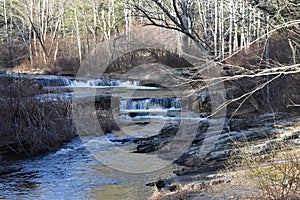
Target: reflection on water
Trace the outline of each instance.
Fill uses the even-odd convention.
[[[74,141],[68,144],[56,153],[50,154],[40,157],[18,161],[12,167],[20,168],[21,170],[8,175],[0,176],[0,199],[73,199],[94,199],[107,200],[130,199],[135,200],[146,199],[153,193],[153,189],[145,187],[145,183],[151,181],[172,176],[171,174],[173,166],[169,166],[168,169],[163,169],[159,171],[145,174],[130,174],[114,170],[105,166],[94,158],[85,148],[78,137]]]

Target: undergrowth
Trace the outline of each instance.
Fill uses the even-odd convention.
[[[5,77],[1,77],[0,81],[0,153],[5,154],[28,156],[56,150],[59,147],[66,141],[72,139],[75,135],[75,130],[72,119],[71,113],[71,103],[63,100],[49,101],[40,101],[31,97],[44,93],[43,88],[32,81],[24,78]]]
[[[240,158],[238,162],[232,162],[231,167],[238,169],[246,169],[240,173],[242,173],[241,177],[248,182],[251,182],[254,187],[259,191],[254,195],[250,198],[255,199],[266,199],[277,200],[296,199],[300,199],[300,151],[298,150],[298,146],[291,142],[281,141],[277,143],[273,143],[273,145],[269,146],[268,153],[264,155],[262,154],[260,155],[251,153],[251,151],[245,150],[247,147],[239,147],[240,152],[239,153]]]

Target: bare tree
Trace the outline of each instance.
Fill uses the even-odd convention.
[[[83,0],[72,2],[68,0],[18,0],[1,0],[0,4],[2,23],[1,32],[10,53],[9,61],[15,60],[15,55],[12,51],[15,45],[22,43],[23,47],[27,49],[27,58],[32,66],[37,60],[41,64],[51,64],[59,57],[64,56],[77,57],[81,60],[84,55],[96,47],[97,43],[105,39],[109,40],[113,34],[117,35],[120,29],[128,33],[133,26],[141,24],[176,30],[183,33],[196,43],[199,47],[216,59],[223,60],[243,49],[250,47],[255,41],[259,48],[261,44],[266,45],[264,58],[268,63],[268,42],[272,34],[281,34],[289,40],[288,44],[292,54],[292,62],[296,65],[300,43],[299,39],[300,0],[287,1],[283,0],[274,1],[230,0],[140,0],[124,0],[120,1],[112,0]],[[72,41],[70,45],[63,41]]]
[[[190,38],[195,41],[198,46],[203,50],[210,51],[210,45],[199,35],[194,26],[193,15],[194,1],[190,0],[173,0],[169,2],[162,3],[162,1],[158,0],[147,0],[142,3],[147,6],[144,7],[140,5],[140,1],[136,0],[133,0],[132,4],[138,13],[136,14],[146,18],[148,21],[147,25],[152,25],[165,28],[172,29],[179,31],[185,34]],[[157,13],[163,13],[166,18],[164,19],[157,17]]]
[[[80,31],[78,12],[77,6],[73,4],[74,18],[74,23],[76,24],[74,24],[76,32],[77,41],[78,47],[78,54],[80,62],[81,64],[82,60],[82,46],[80,34]]]
[[[4,0],[3,4],[4,16],[5,27],[7,47],[9,52],[9,61],[8,66],[11,67],[12,67],[12,50],[11,46],[12,46],[11,40],[12,22],[10,18],[10,24],[8,20],[9,17],[7,9],[7,4],[6,0]],[[12,7],[11,0],[9,5],[10,9]],[[10,11],[10,16],[12,15]]]

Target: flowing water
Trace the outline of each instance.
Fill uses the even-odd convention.
[[[24,160],[17,161],[14,165],[15,168],[19,168],[20,170],[11,174],[0,176],[0,199],[51,199],[55,200],[60,199],[85,199],[114,200],[124,199],[133,200],[146,199],[154,193],[153,189],[146,187],[145,183],[172,176],[171,172],[174,166],[169,166],[161,170],[154,172],[139,174],[131,174],[115,170],[104,165],[93,157],[86,149],[79,138],[75,138],[73,141],[67,144],[57,152],[46,155]],[[102,138],[94,138],[101,142]]]
[[[85,136],[81,136],[68,143],[56,152],[37,157],[14,161],[5,164],[6,167],[19,169],[16,172],[0,176],[0,199],[88,199],[111,200],[126,199],[135,200],[146,199],[152,195],[155,189],[146,187],[147,182],[155,181],[161,179],[174,176],[173,171],[179,167],[170,165],[157,171],[138,174],[127,173],[115,170],[105,165],[99,160],[95,159],[83,144],[82,140],[86,140],[97,142],[98,151],[107,151],[105,144],[106,136],[93,137]],[[126,130],[133,135],[154,134],[157,125],[159,130],[166,121],[178,121],[178,117],[174,113],[180,111],[180,99],[173,97],[152,97],[142,98],[138,97],[132,98],[119,96],[119,120],[130,121],[129,125]],[[153,91],[158,90],[160,88],[140,86],[138,81],[104,80],[85,80],[79,81],[64,77],[46,76],[34,76],[33,79],[46,88],[62,88],[66,87],[75,88],[95,88],[102,91],[113,88],[124,88],[130,90],[146,90]],[[72,92],[66,92],[47,96],[48,100],[54,100],[61,97],[72,98]],[[146,119],[154,121],[140,129],[133,123]],[[42,102],[45,97],[34,97],[39,98]],[[114,163],[113,159],[110,163]],[[132,133],[135,131],[139,133]]]

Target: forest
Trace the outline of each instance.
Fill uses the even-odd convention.
[[[176,30],[185,34],[194,41],[215,60],[223,61],[237,54],[240,50],[254,52],[255,60],[267,64],[272,60],[278,59],[286,64],[296,64],[299,53],[299,1],[295,0],[291,1],[283,0],[276,1],[268,0],[261,1],[239,0],[216,0],[202,1],[198,0],[176,1],[167,0],[163,1],[155,0],[140,1],[136,0],[126,0],[122,1],[110,0],[80,0],[76,1],[62,0],[23,0],[19,1],[13,0],[1,0],[0,13],[1,57],[0,64],[1,68],[10,68],[14,67],[27,68],[38,70],[49,68],[58,70],[62,67],[77,68],[88,53],[92,51],[99,43],[129,32],[136,27],[153,25],[164,28]],[[283,55],[272,50],[277,45],[284,47]]]

